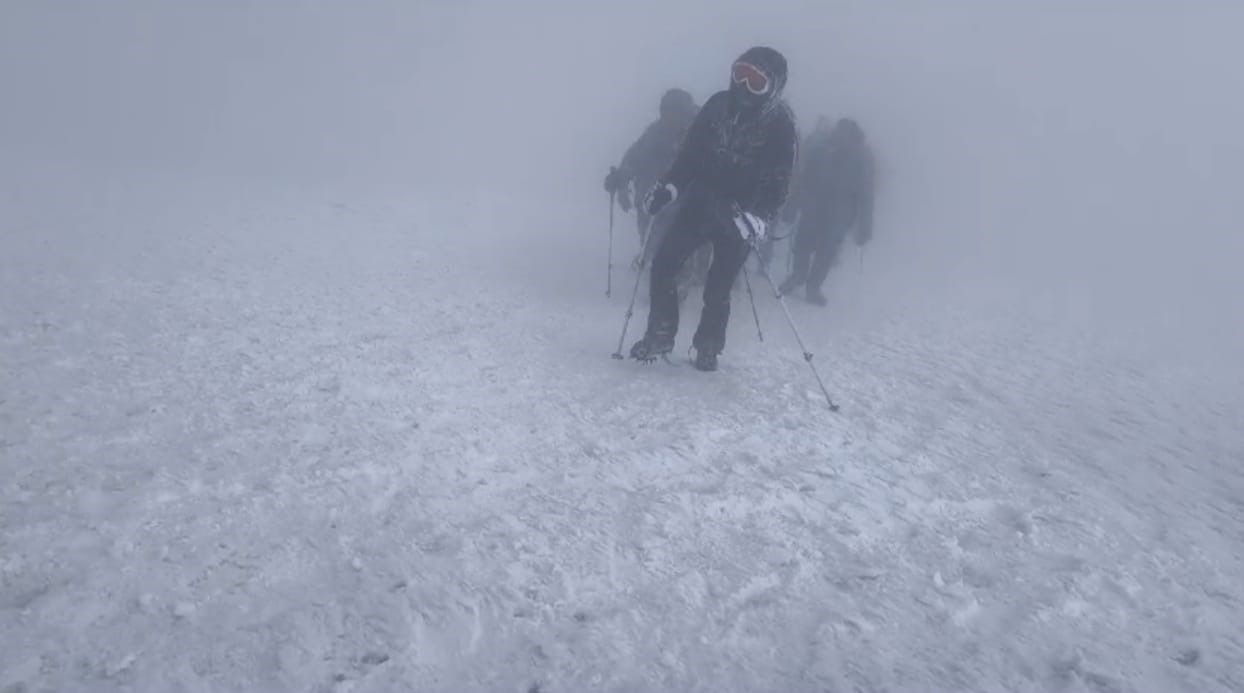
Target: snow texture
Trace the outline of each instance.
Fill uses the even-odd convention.
[[[1244,100],[1238,87],[1244,4],[629,0],[623,3],[483,0],[111,0],[2,0],[0,29],[0,693],[59,691],[570,692],[607,691],[1222,693],[1244,691],[1244,201]],[[699,297],[688,298],[673,366],[611,360],[631,289],[635,219],[618,214],[612,298],[606,299],[606,175],[675,85],[703,100],[726,85],[730,61],[757,42],[781,48],[791,65],[787,94],[805,133],[818,115],[858,119],[880,162],[876,236],[864,258],[849,246],[826,287],[829,307],[789,303],[841,412],[830,414],[765,283],[752,274],[765,341],[760,342],[740,283],[720,372],[703,374],[685,365]],[[643,290],[625,349],[639,336],[647,311]]]
[[[920,303],[889,313],[868,310],[868,274],[840,273],[829,310],[792,301],[843,411],[826,411],[770,295],[758,295],[766,342],[738,309],[720,373],[610,360],[625,300],[603,298],[603,262],[547,268],[541,254],[572,249],[603,260],[599,213],[544,214],[519,198],[326,194],[322,191],[123,180],[55,188],[60,171],[9,186],[0,249],[0,642],[0,690],[622,691],[895,690],[1229,691],[1244,688],[1244,538],[1241,379],[1228,362],[1174,371],[1136,347],[1078,327],[1031,296]],[[504,222],[517,230],[508,246],[482,250],[471,231]],[[552,224],[578,228],[574,237],[531,233]]]

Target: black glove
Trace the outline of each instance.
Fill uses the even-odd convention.
[[[626,182],[620,170],[616,168],[611,168],[604,182],[604,188],[607,193],[614,193],[623,187]]]
[[[677,188],[671,184],[658,183],[648,194],[645,202],[647,213],[653,217],[677,197]]]

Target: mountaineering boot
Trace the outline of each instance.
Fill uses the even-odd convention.
[[[630,350],[631,357],[641,362],[650,363],[672,351],[674,344],[673,339],[669,337],[649,335],[645,335],[645,337],[637,341]]]
[[[694,362],[694,367],[698,370],[706,372],[716,371],[718,367],[718,356],[715,352],[697,350]]]

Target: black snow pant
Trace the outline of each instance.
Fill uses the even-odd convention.
[[[677,285],[679,271],[696,250],[708,242],[712,247],[712,260],[707,272],[703,296],[703,308],[698,328],[692,341],[697,351],[719,354],[724,348],[730,309],[731,289],[748,253],[748,246],[735,228],[715,216],[706,204],[688,201],[683,207],[660,245],[653,262],[650,281],[650,308],[646,339],[655,342],[673,342],[679,323],[679,300]]]
[[[800,224],[793,248],[793,264],[791,277],[787,282],[791,289],[805,283],[809,290],[820,290],[831,268],[835,263],[851,224],[837,222],[817,222],[813,220],[804,220]]]
[[[636,267],[651,267],[657,252],[669,230],[680,216],[681,201],[674,201],[671,205],[654,217],[644,216],[644,220],[650,220],[650,227],[642,233],[641,246],[644,250],[636,259]],[[678,293],[680,302],[685,298],[692,286],[704,283],[712,254],[711,246],[706,245],[697,250],[677,274]]]

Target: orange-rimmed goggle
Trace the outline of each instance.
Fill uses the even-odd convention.
[[[770,89],[770,79],[764,72],[754,65],[742,61],[734,63],[732,70],[732,81],[737,84],[743,84],[752,94],[759,95],[766,94]]]

